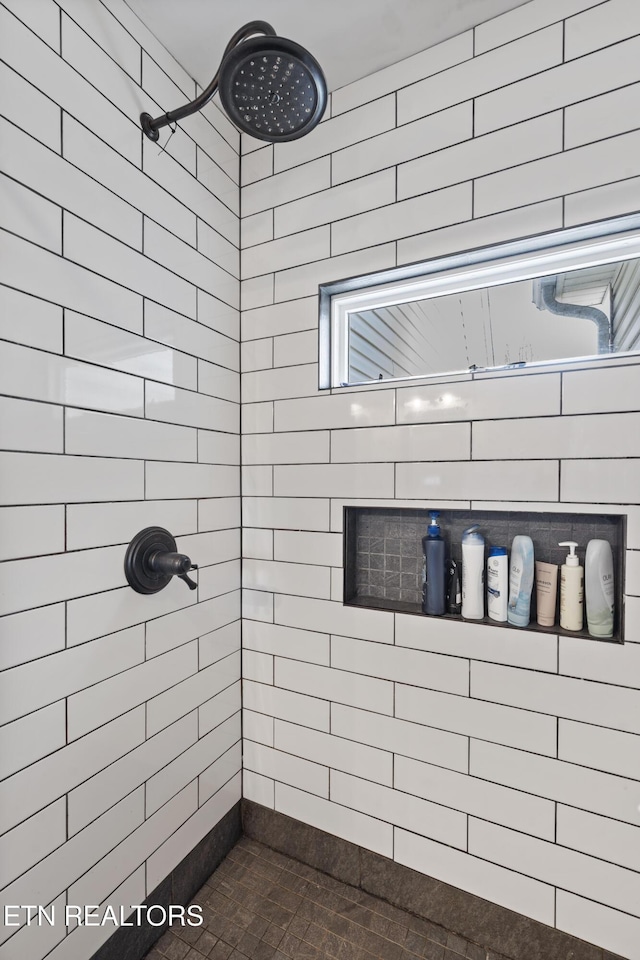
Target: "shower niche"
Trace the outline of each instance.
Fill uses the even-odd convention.
[[[446,614],[442,617],[428,616],[422,612],[423,538],[430,520],[428,510],[363,507],[344,507],[344,604],[349,605],[418,615],[430,620],[464,620],[460,615]],[[447,555],[458,562],[461,570],[462,553],[461,542],[463,530],[478,523],[487,547],[504,546],[511,552],[512,539],[519,534],[530,535],[534,545],[535,559],[559,565],[563,564],[568,550],[558,545],[562,541],[575,541],[580,545],[577,552],[583,567],[587,542],[592,539],[606,539],[612,546],[615,583],[615,612],[613,637],[603,642],[622,642],[624,638],[624,562],[626,542],[626,516],[621,514],[546,513],[525,511],[441,510],[439,521]],[[585,615],[584,628],[579,631],[566,631],[559,627],[559,570],[555,623],[554,627],[543,627],[536,623],[535,583],[533,587],[530,624],[525,628],[488,619],[464,621],[474,624],[600,640],[589,636]]]

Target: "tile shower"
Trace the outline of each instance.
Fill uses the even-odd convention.
[[[389,898],[373,881],[383,875],[408,896],[411,913],[476,945],[475,929],[516,931],[503,955],[524,960],[579,948],[589,960],[639,957],[640,513],[640,366],[634,361],[460,380],[456,414],[438,409],[442,385],[430,383],[318,393],[317,284],[456,251],[633,212],[640,207],[638,104],[640,12],[635,0],[537,0],[333,93],[328,117],[309,139],[273,147],[239,139],[215,105],[179,128],[164,152],[141,141],[137,114],[194,95],[195,85],[121,0],[0,4],[3,97],[2,372],[1,464],[3,720],[0,848],[5,902],[29,902],[34,889],[48,903],[135,903],[207,880],[186,858],[193,849],[214,855],[207,839],[244,798],[246,824],[269,849],[297,839],[283,854],[327,874],[339,866],[349,887]],[[457,510],[626,516],[624,645],[474,625],[343,605],[342,539],[344,507],[396,511]],[[133,532],[155,521],[167,527],[200,566],[197,602],[181,583],[152,599],[133,597],[122,576],[122,554]],[[86,960],[109,945],[107,928],[35,928],[3,929],[0,960]],[[240,492],[243,575],[242,755],[240,737]],[[447,893],[456,910],[429,917]]]
[[[457,901],[456,923],[471,915],[478,930],[482,899],[505,912],[491,929],[520,929],[516,915],[596,945],[579,949],[637,958],[640,929],[638,898],[640,781],[637,762],[640,696],[639,366],[636,361],[598,369],[579,364],[498,375],[476,373],[452,380],[354,387],[318,393],[317,289],[320,284],[631,212],[640,207],[637,114],[624,106],[639,90],[637,4],[537,0],[333,94],[331,115],[313,136],[291,148],[244,143],[242,163],[243,619],[244,798],[250,803],[366,850],[403,893],[412,886],[400,868],[429,876],[432,912],[440,890],[462,889],[477,907]],[[384,589],[375,570],[387,566],[387,589],[416,592],[424,525],[407,518],[439,508],[445,533],[448,514],[530,514],[532,524],[573,513],[594,526],[603,515],[626,517],[626,542],[620,564],[625,643],[612,644],[576,637],[345,604],[342,548],[346,509],[406,516],[409,540],[390,536],[388,556],[368,550],[370,594]],[[539,941],[531,926],[497,953],[546,958],[579,947]],[[509,526],[500,542],[522,531]]]

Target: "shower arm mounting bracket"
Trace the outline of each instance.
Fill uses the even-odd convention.
[[[153,141],[158,141],[160,128],[178,121],[202,109],[213,97],[218,89],[220,69],[218,69],[212,81],[202,93],[193,100],[178,108],[154,119],[149,113],[143,112],[140,116],[140,123],[143,131],[148,138]],[[225,48],[221,62],[222,63],[229,52],[244,40],[254,35],[277,36],[276,31],[268,22],[255,20],[248,23],[236,31]]]

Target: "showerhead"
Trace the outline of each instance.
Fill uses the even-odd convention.
[[[254,137],[271,142],[290,141],[303,136],[316,126],[324,113],[327,97],[326,84],[321,68],[313,56],[298,44],[285,38],[268,36],[252,38],[238,45],[224,58],[219,71],[219,92],[222,105],[232,121],[242,131]]]
[[[306,135],[320,122],[326,107],[327,97],[326,82],[320,65],[306,49],[292,41],[278,36],[267,22],[254,21],[239,29],[228,44],[218,71],[209,86],[195,100],[154,120],[147,112],[140,116],[142,130],[151,140],[159,140],[159,128],[200,110],[218,90],[223,108],[240,131],[268,142],[290,141]]]

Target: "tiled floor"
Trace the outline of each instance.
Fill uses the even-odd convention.
[[[461,960],[502,960],[498,956],[422,919],[418,919],[378,899],[312,869],[247,838],[242,838],[192,901],[203,907],[204,925],[200,927],[175,926],[165,933],[148,955],[146,960],[259,960],[403,960]]]

